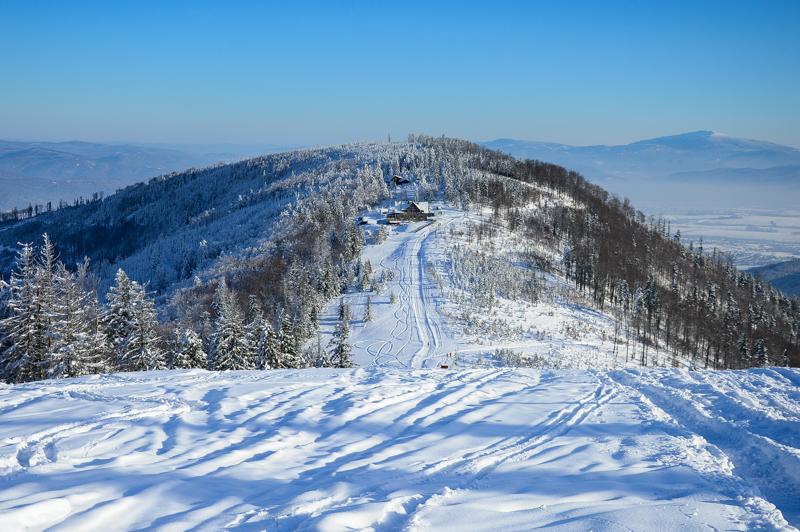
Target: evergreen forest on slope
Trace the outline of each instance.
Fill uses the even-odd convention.
[[[10,383],[93,373],[191,367],[219,370],[349,365],[346,308],[331,352],[311,349],[322,307],[346,291],[379,289],[382,274],[359,259],[363,246],[378,243],[384,233],[355,223],[360,212],[407,193],[386,183],[395,174],[412,181],[407,187],[419,201],[441,199],[461,211],[491,210],[476,230],[488,244],[499,226],[537,244],[519,255],[515,267],[558,275],[573,285],[595,309],[609,314],[639,343],[643,366],[649,346],[667,349],[702,368],[725,369],[800,364],[800,303],[758,277],[738,270],[730,257],[685,240],[662,219],[648,218],[626,200],[591,183],[572,170],[537,160],[521,160],[464,140],[410,135],[407,142],[368,142],[279,153],[211,167],[163,175],[105,197],[97,197],[43,213],[20,213],[5,217],[0,229],[3,281],[0,292],[0,376]]]

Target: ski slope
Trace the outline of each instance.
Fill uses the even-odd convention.
[[[574,301],[567,285],[550,275],[547,289],[535,304],[498,299],[494,309],[466,308],[453,300],[445,284],[448,246],[469,244],[463,237],[465,224],[481,220],[485,213],[456,211],[442,206],[435,222],[393,226],[384,244],[365,246],[362,257],[379,277],[382,270],[395,272],[381,292],[352,290],[340,297],[353,309],[350,338],[358,368],[223,372],[193,370],[104,375],[0,387],[0,531],[47,530],[101,531],[112,530],[374,531],[595,530],[796,530],[800,523],[800,370],[770,368],[729,373],[637,368],[639,358],[610,340],[611,319]],[[508,369],[494,353],[500,347],[577,369],[565,370]],[[338,299],[320,314],[322,346],[338,322]],[[500,254],[516,249],[513,234],[499,232],[492,243]],[[655,349],[650,365],[665,364],[666,356]],[[362,319],[370,296],[375,321]]]
[[[351,530],[578,530],[796,530],[800,518],[800,370],[768,369],[733,372],[683,372],[676,370],[550,371],[511,369],[451,371],[372,367],[349,370],[288,370],[215,373],[193,370],[107,375],[0,387],[0,528],[5,531],[30,530],[106,531],[111,530],[316,530],[328,532]]]
[[[487,367],[497,364],[492,360],[496,349],[512,349],[528,356],[536,355],[568,362],[565,367],[579,369],[608,369],[639,366],[632,354],[627,362],[624,352],[613,353],[610,331],[614,328],[612,319],[592,309],[551,297],[534,305],[521,301],[499,300],[492,314],[483,314],[476,308],[471,319],[503,323],[505,327],[524,331],[511,337],[480,333],[474,323],[465,323],[454,315],[461,314],[456,305],[446,297],[429,271],[432,266],[443,279],[447,277],[447,247],[469,245],[464,234],[466,224],[480,221],[485,214],[477,211],[466,214],[441,202],[434,202],[437,213],[435,222],[421,222],[388,227],[388,238],[383,244],[368,244],[362,251],[362,260],[372,265],[373,275],[379,277],[382,271],[395,271],[395,280],[386,282],[383,292],[351,290],[327,306],[320,317],[320,328],[325,344],[339,321],[338,312],[340,299],[350,306],[352,315],[350,330],[355,362],[362,367],[427,368],[452,367]],[[497,241],[498,254],[514,247],[513,235],[501,229]],[[552,275],[541,282],[551,285],[548,290],[572,290],[563,281]],[[364,322],[366,300],[370,297],[375,322]],[[378,213],[365,214],[364,219],[372,221],[371,232],[377,232]],[[392,291],[399,298],[397,305],[389,303]]]
[[[447,354],[456,350],[459,344],[447,339],[445,322],[436,310],[435,286],[424,270],[436,232],[459,218],[456,213],[448,213],[434,223],[422,222],[392,227],[387,241],[381,245],[366,246],[362,255],[363,260],[371,263],[375,274],[379,275],[382,270],[394,270],[396,277],[380,295],[373,292],[360,292],[348,293],[342,297],[355,314],[351,327],[351,338],[356,362],[363,367],[380,367],[425,368],[438,367],[447,361]],[[331,332],[338,321],[338,301],[330,305],[320,321],[323,332]],[[371,298],[375,322],[362,323],[367,296]],[[400,302],[393,306],[389,301],[392,290]]]

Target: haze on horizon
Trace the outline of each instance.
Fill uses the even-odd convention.
[[[800,5],[778,1],[767,6],[743,2],[713,2],[700,6],[694,4],[617,2],[609,5],[585,2],[567,5],[463,2],[436,3],[408,2],[387,6],[358,2],[319,4],[313,2],[220,4],[188,2],[77,5],[54,2],[33,3],[14,1],[0,5],[0,66],[5,76],[0,88],[0,140],[193,143],[244,143],[320,145],[362,140],[404,139],[408,133],[445,134],[477,141],[505,138],[559,142],[572,145],[617,144],[705,129],[800,148],[800,33]]]

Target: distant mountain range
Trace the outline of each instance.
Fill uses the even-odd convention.
[[[800,259],[794,259],[788,261],[761,267],[751,269],[750,272],[759,274],[765,280],[788,295],[793,295],[800,296]]]
[[[666,212],[675,208],[778,207],[792,207],[800,202],[800,150],[768,142],[737,138],[710,131],[699,131],[691,133],[645,140],[622,146],[572,146],[558,143],[500,139],[482,144],[522,159],[529,158],[558,164],[581,173],[588,179],[621,196],[630,196],[636,207],[652,212]],[[288,150],[296,147],[275,145],[118,143],[65,142],[61,143],[0,141],[0,210],[6,210],[62,200],[69,203],[79,197],[102,191],[107,195],[118,189],[162,174],[213,165],[218,162]]]
[[[118,189],[160,175],[195,167],[200,168],[215,164],[221,160],[227,162],[237,159],[292,148],[283,146],[219,144],[211,145],[106,144],[83,142],[16,142],[0,141],[0,210],[6,211],[16,207],[22,209],[31,204],[45,205],[50,201],[55,206],[61,200],[71,203],[79,197],[89,198],[95,192],[113,193]]]
[[[710,131],[700,131],[679,135],[656,138],[619,146],[573,146],[555,143],[500,139],[482,144],[488,147],[501,150],[519,159],[529,158],[555,163],[580,172],[591,181],[598,183],[611,191],[630,196],[636,204],[653,209],[662,209],[692,205],[699,200],[708,204],[708,193],[717,195],[715,202],[724,201],[727,205],[744,206],[754,202],[763,207],[777,201],[795,201],[800,190],[800,150],[769,142],[737,138]],[[791,198],[775,196],[775,188],[792,192]]]

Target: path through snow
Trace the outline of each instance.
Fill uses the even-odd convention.
[[[385,270],[395,270],[396,280],[388,283],[385,292],[379,296],[373,292],[349,293],[343,297],[353,311],[352,340],[356,362],[365,367],[373,366],[414,368],[437,367],[445,360],[446,352],[443,347],[443,318],[435,311],[433,296],[433,280],[425,273],[426,253],[424,246],[429,248],[435,230],[445,226],[455,218],[450,217],[435,224],[418,223],[394,228],[387,242],[379,246],[368,246],[363,252],[363,261],[369,260],[376,275]],[[332,330],[336,321],[337,305],[329,305],[321,321],[324,330]],[[371,298],[376,321],[369,324],[361,324],[367,295]],[[393,306],[389,301],[392,290],[398,297],[399,303]],[[453,352],[453,348],[452,342],[447,344]]]

